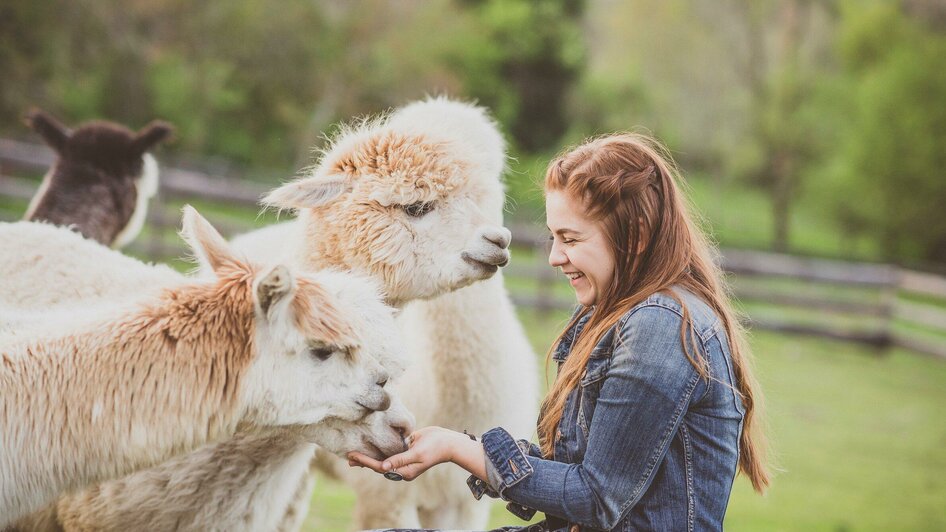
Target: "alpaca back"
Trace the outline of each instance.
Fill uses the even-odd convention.
[[[17,222],[13,223],[0,223],[0,249],[4,249],[3,258],[0,262],[0,304],[19,309],[44,309],[63,304],[87,303],[132,294],[155,294],[162,289],[186,281],[186,277],[164,265],[149,265],[105,247],[68,229],[41,222]]]

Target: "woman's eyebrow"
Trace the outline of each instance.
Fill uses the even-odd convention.
[[[547,225],[546,227],[549,231],[557,234],[572,233],[577,234],[581,234],[580,231],[573,229],[565,227],[566,228],[560,228],[554,231],[552,231]]]

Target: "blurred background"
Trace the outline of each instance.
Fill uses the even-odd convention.
[[[176,141],[155,153],[162,168],[162,192],[152,205],[149,225],[129,252],[148,259],[174,261],[181,251],[175,232],[182,203],[191,203],[230,234],[273,222],[253,205],[260,194],[305,169],[339,123],[438,93],[476,101],[492,110],[510,143],[507,218],[517,245],[506,280],[538,353],[545,353],[567,317],[572,291],[545,262],[541,179],[551,156],[589,135],[621,130],[647,131],[669,145],[686,179],[688,192],[708,231],[720,245],[735,294],[753,332],[752,345],[768,405],[768,417],[779,473],[768,496],[755,496],[744,480],[737,480],[725,527],[734,530],[946,530],[946,76],[946,1],[940,0],[438,0],[358,1],[6,0],[0,6],[0,220],[19,219],[53,156],[21,122],[30,106],[44,107],[69,125],[100,117],[138,128],[157,117],[175,124]],[[306,524],[307,530],[346,530],[353,498],[344,486],[322,479]],[[518,522],[497,504],[492,520],[496,526]]]

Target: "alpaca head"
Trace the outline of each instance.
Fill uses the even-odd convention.
[[[504,162],[504,144],[496,126],[480,107],[442,99],[432,99],[404,107],[388,116],[344,129],[309,176],[287,184],[269,194],[263,202],[276,208],[297,210],[303,227],[305,241],[300,251],[302,263],[315,267],[331,266],[363,272],[382,281],[389,303],[401,304],[411,300],[434,297],[492,276],[509,261],[510,232],[502,226],[503,191],[500,176]]]
[[[58,155],[58,161],[43,181],[40,190],[32,200],[25,217],[29,220],[45,220],[60,225],[74,225],[85,236],[114,247],[121,247],[132,241],[143,226],[148,201],[157,191],[157,164],[148,151],[169,137],[173,130],[170,125],[156,120],[137,132],[115,123],[100,121],[89,122],[71,131],[52,116],[40,110],[33,110],[27,117],[27,123]]]
[[[392,399],[385,387],[390,375],[389,368],[398,368],[403,357],[392,309],[384,304],[373,282],[358,276],[335,272],[301,273],[281,265],[257,271],[234,255],[218,232],[192,208],[186,207],[184,214],[182,234],[198,257],[219,277],[231,276],[236,272],[245,272],[252,287],[255,354],[244,383],[243,398],[249,421],[258,425],[310,425],[331,418],[353,422],[362,420],[370,414],[388,409]]]

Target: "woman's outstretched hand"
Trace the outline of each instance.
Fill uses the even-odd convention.
[[[478,454],[482,463],[482,445],[469,439],[466,435],[440,427],[431,426],[417,430],[408,437],[410,447],[407,451],[389,457],[381,462],[358,452],[352,452],[347,455],[350,466],[367,467],[379,473],[395,472],[405,480],[413,480],[433,466],[441,463],[454,461],[465,468],[466,457],[471,453]]]

